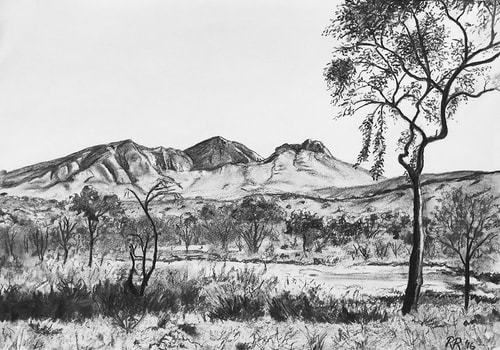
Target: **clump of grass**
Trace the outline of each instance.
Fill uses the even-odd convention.
[[[245,267],[243,270],[231,269],[227,272],[223,269],[220,274],[214,274],[207,279],[211,283],[203,289],[203,293],[209,318],[223,320],[248,320],[255,319],[264,315],[266,311],[266,300],[268,299],[278,283],[276,278],[268,279],[263,278],[264,270],[259,270],[252,268]]]
[[[306,333],[305,333],[307,340],[307,346],[309,350],[321,350],[325,349],[325,344],[326,338],[328,333],[325,331],[320,332],[317,330],[310,331],[306,326]]]
[[[45,336],[51,336],[59,334],[62,332],[62,328],[54,328],[53,325],[46,323],[40,322],[36,322],[31,320],[28,324],[29,328],[34,332],[37,334]]]
[[[220,294],[210,298],[210,303],[208,313],[209,318],[215,320],[215,319],[222,320],[234,320],[238,321],[255,319],[265,315],[265,304],[264,300],[256,298],[254,299],[248,296],[242,295],[229,295],[222,291]]]
[[[193,336],[193,337],[198,335],[198,332],[196,328],[196,325],[188,323],[177,324],[178,329],[179,329],[188,335]]]
[[[189,279],[187,272],[183,272],[178,270],[167,270],[159,280],[159,284],[165,289],[168,289],[171,293],[173,298],[178,301],[179,305],[182,306],[183,312],[188,312],[197,311],[203,303],[203,298],[199,295],[205,283],[205,279],[199,275]]]
[[[156,285],[148,288],[143,296],[132,293],[126,289],[121,284],[113,283],[107,280],[95,286],[93,293],[93,297],[98,307],[101,314],[110,318],[113,324],[123,329],[128,333],[132,331],[142,320],[146,314],[159,314],[166,311],[179,312],[179,298],[173,291],[160,285]]]

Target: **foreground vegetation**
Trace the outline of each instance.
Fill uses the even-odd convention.
[[[338,208],[327,218],[308,211],[295,211],[277,200],[260,196],[251,196],[234,203],[202,203],[196,208],[186,208],[181,199],[160,203],[154,212],[151,204],[154,199],[175,193],[165,184],[159,183],[143,196],[132,191],[140,210],[130,209],[114,195],[102,195],[89,186],[65,202],[42,202],[28,198],[4,198],[0,218],[0,349],[92,349],[96,348],[155,349],[179,348],[214,349],[440,349],[464,343],[470,348],[493,349],[500,341],[499,289],[475,290],[470,277],[480,278],[478,267],[495,258],[496,230],[499,211],[494,198],[483,193],[469,195],[458,190],[443,198],[435,211],[426,218],[426,258],[433,263],[448,263],[453,274],[465,274],[465,287],[451,286],[446,293],[428,290],[421,296],[419,310],[403,317],[399,308],[404,298],[401,291],[394,290],[382,295],[367,295],[351,288],[342,296],[313,283],[301,285],[266,275],[266,262],[278,262],[296,265],[402,264],[407,263],[411,245],[411,220],[408,214],[400,211],[377,212],[370,210],[356,217]],[[206,266],[193,272],[173,269],[165,261],[190,257],[193,253],[206,259]],[[227,260],[263,262],[264,269],[260,270],[243,265],[229,269],[225,264]],[[490,279],[481,286],[492,287],[498,274],[483,275]],[[446,220],[455,216],[474,220],[452,220],[456,225],[450,228]],[[481,222],[486,224],[477,227],[474,217]],[[473,248],[462,253],[461,246]],[[218,260],[218,269],[209,261]]]
[[[1,268],[0,313],[0,349],[159,349],[178,348],[203,349],[444,349],[450,337],[466,340],[477,349],[492,349],[500,344],[500,317],[497,298],[474,297],[467,312],[462,309],[460,295],[428,292],[423,295],[419,311],[410,315],[402,316],[399,310],[402,294],[395,292],[382,296],[371,296],[352,291],[340,297],[333,297],[320,286],[314,284],[305,286],[293,292],[278,287],[277,278],[264,278],[264,271],[249,268],[216,270],[212,267],[189,277],[187,271],[159,268],[144,296],[132,295],[125,286],[128,266],[115,262],[104,262],[102,266],[87,267],[83,257],[65,263],[49,258],[40,264],[35,258],[24,263],[14,260],[5,262]]]

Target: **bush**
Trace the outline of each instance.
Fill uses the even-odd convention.
[[[65,320],[80,320],[86,318],[92,317],[94,313],[90,293],[84,283],[80,281],[76,283],[66,280],[61,280],[57,285],[57,290],[52,290],[48,293],[22,291],[19,285],[13,285],[8,287],[0,292],[0,320],[12,320],[35,318],[47,318]]]
[[[202,298],[200,298],[200,293],[204,284],[204,278],[200,276],[193,278],[188,278],[187,272],[183,272],[178,270],[165,270],[165,276],[161,276],[160,283],[162,288],[171,292],[173,299],[177,300],[183,308],[185,312],[195,311],[203,302]]]
[[[290,292],[284,292],[270,299],[268,303],[269,313],[274,320],[281,322],[291,319],[300,319],[306,321],[317,322],[340,323],[364,323],[372,321],[388,321],[387,307],[394,303],[394,300],[382,300],[368,297],[363,299],[345,297],[338,299],[328,296],[323,299],[319,297],[318,288],[314,287],[305,292],[293,296]]]
[[[245,267],[242,271],[233,268],[226,272],[224,269],[218,275],[214,273],[210,279],[212,283],[203,289],[203,297],[205,298],[208,315],[211,319],[230,320],[250,320],[264,315],[266,309],[266,305],[271,293],[277,284],[277,278],[263,279],[264,270],[258,271],[254,268]]]
[[[179,296],[171,290],[160,285],[148,288],[144,296],[134,294],[125,289],[121,284],[112,284],[107,279],[104,283],[100,283],[94,287],[93,296],[95,301],[101,314],[112,319],[111,323],[123,329],[128,333],[134,329],[142,320],[147,313],[158,314],[168,310],[174,312],[179,311]]]
[[[265,300],[250,297],[245,295],[233,295],[221,294],[212,298],[208,314],[209,318],[213,320],[233,320],[235,321],[250,320],[258,318],[264,315],[265,311]]]

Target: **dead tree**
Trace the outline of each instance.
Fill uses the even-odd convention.
[[[76,222],[72,223],[70,219],[66,216],[59,220],[55,232],[55,240],[57,244],[63,251],[63,264],[67,263],[68,254],[69,256],[69,251],[72,245],[74,231],[76,227],[77,223]]]
[[[143,200],[139,196],[134,190],[128,189],[128,193],[133,195],[141,207],[145,215],[148,225],[143,228],[142,232],[131,233],[131,238],[138,243],[130,245],[130,255],[132,266],[131,272],[129,274],[129,279],[132,286],[134,285],[132,280],[135,267],[136,258],[141,260],[141,269],[140,273],[141,279],[139,295],[143,296],[149,281],[155,269],[158,257],[158,238],[160,234],[157,224],[150,211],[150,205],[155,199],[171,196],[178,198],[179,196],[175,189],[181,187],[172,178],[164,178],[156,183],[146,194]],[[147,266],[148,252],[152,244],[153,252],[149,269]],[[135,250],[138,244],[142,255],[135,255]]]
[[[40,261],[43,263],[46,252],[48,248],[49,241],[50,227],[47,226],[43,229],[39,227],[35,227],[31,229],[29,235],[29,239],[32,245],[35,249],[35,253]]]

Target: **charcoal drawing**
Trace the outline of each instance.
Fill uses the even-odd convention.
[[[0,0],[0,126],[0,263],[0,349],[310,349],[500,349],[500,118],[500,41],[499,36],[500,0],[316,0],[231,1],[227,0]]]

